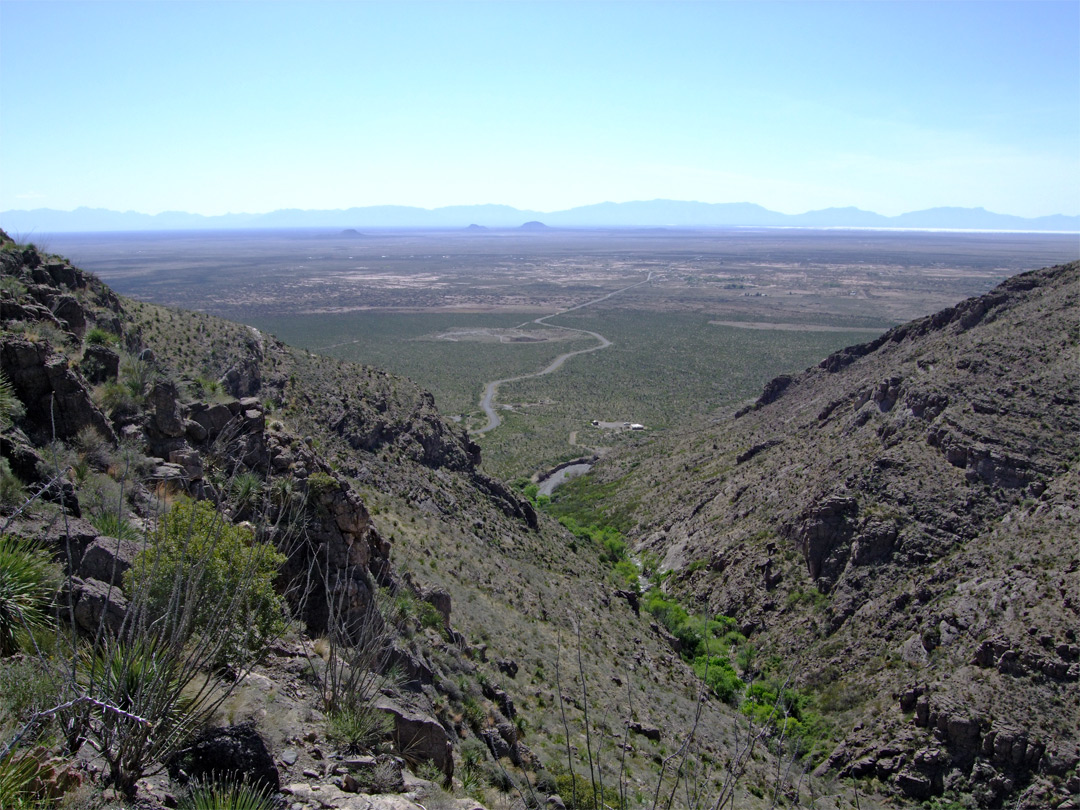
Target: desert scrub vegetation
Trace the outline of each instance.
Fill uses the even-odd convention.
[[[396,692],[402,681],[402,672],[391,664],[394,613],[398,610],[391,595],[383,591],[377,591],[358,616],[347,610],[347,595],[339,589],[336,598],[329,598],[326,634],[313,645],[309,653],[310,676],[316,685],[326,719],[327,737],[347,753],[358,753],[371,749],[388,738],[392,725],[390,717],[376,706],[379,694]]]
[[[551,515],[572,535],[570,549],[577,552],[579,544],[584,544],[596,550],[600,561],[611,569],[610,578],[616,585],[636,592],[640,591],[638,567],[629,557],[623,532],[628,528],[629,522],[623,511],[607,509],[603,504],[617,486],[617,481],[599,485],[588,474],[573,479],[561,485],[553,497],[538,495],[538,486],[521,476],[512,483],[534,506]]]
[[[283,629],[284,604],[274,588],[274,578],[286,558],[270,544],[256,541],[252,529],[231,523],[208,502],[183,499],[175,503],[159,524],[148,547],[139,553],[132,568],[124,576],[124,590],[144,601],[145,618],[166,627],[170,636],[183,637],[215,630],[223,635],[218,640],[224,658],[258,651]],[[236,620],[229,627],[217,628],[216,614],[223,609]],[[177,615],[182,616],[187,625],[174,621]]]
[[[90,631],[80,628],[70,602],[73,583],[63,581],[49,551],[26,541],[4,536],[0,544],[0,684],[5,687],[0,709],[0,783],[9,775],[12,786],[0,799],[2,807],[36,807],[47,767],[33,751],[65,749],[71,759],[87,744],[104,763],[104,783],[131,798],[138,779],[167,761],[212,715],[284,626],[284,602],[272,586],[283,557],[271,547],[255,541],[251,530],[232,524],[209,503],[179,500],[142,539],[143,546],[120,586],[109,586],[126,607],[119,613],[105,608]]]

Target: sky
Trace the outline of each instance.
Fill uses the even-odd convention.
[[[888,215],[939,206],[978,207],[1013,215],[1080,214],[1080,2],[1068,2],[448,2],[64,2],[0,0],[0,210],[89,206],[151,213],[177,209],[206,215],[395,204],[425,207],[494,203],[545,212],[606,201],[665,199],[756,203],[785,214],[850,205]]]

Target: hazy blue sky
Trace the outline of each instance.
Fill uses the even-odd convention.
[[[560,3],[16,2],[0,1],[0,209],[89,206],[141,211],[184,210],[206,214],[389,204],[432,206],[494,202],[547,211],[603,201],[667,198],[720,202],[750,201],[787,213],[847,204],[889,214],[942,205],[975,206],[1022,216],[1080,212],[1080,3],[919,2],[915,3]]]

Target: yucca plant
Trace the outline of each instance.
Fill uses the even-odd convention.
[[[189,787],[189,792],[179,803],[180,810],[273,810],[276,806],[272,795],[268,789],[254,787],[244,782],[216,781],[199,782],[194,780]]]
[[[76,676],[78,690],[89,700],[67,715],[68,727],[72,732],[91,741],[108,765],[108,782],[127,794],[133,795],[135,783],[148,763],[177,749],[205,718],[200,705],[206,698],[188,688],[198,676],[187,661],[168,645],[143,635],[131,641],[101,638],[96,649],[86,648],[79,652]],[[214,687],[208,681],[203,693]]]
[[[31,753],[12,750],[0,759],[0,808],[15,810],[44,810],[48,805],[47,798],[41,789],[41,779],[42,765],[38,758]]]
[[[0,430],[5,429],[19,419],[25,415],[25,408],[22,402],[16,394],[13,386],[4,371],[0,368]]]
[[[140,535],[137,529],[125,518],[113,511],[104,511],[91,515],[89,519],[92,525],[105,536],[126,540],[136,541],[140,539]]]
[[[19,650],[19,640],[22,635],[48,626],[51,621],[48,609],[58,586],[59,574],[48,552],[37,542],[10,536],[0,536],[0,655],[10,655]]]
[[[389,736],[392,727],[389,715],[375,707],[371,700],[331,711],[327,718],[327,728],[328,736],[344,753],[355,754],[372,749],[375,745]]]

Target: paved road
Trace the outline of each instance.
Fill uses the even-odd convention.
[[[537,372],[491,381],[486,384],[479,404],[487,417],[487,424],[471,433],[481,435],[494,429],[502,423],[495,409],[495,399],[500,385],[550,374],[559,369],[569,358],[601,350],[611,346],[612,342],[602,335],[588,330],[578,329],[546,323],[548,319],[594,305],[626,291],[650,282],[653,275],[651,271],[645,280],[629,285],[597,298],[543,317],[522,323],[517,328],[521,328],[533,323],[591,336],[599,342],[592,347],[562,354],[555,358],[548,366]]]
[[[593,463],[581,463],[562,468],[540,483],[538,490],[538,495],[542,495],[551,496],[555,488],[556,488],[567,481],[584,474],[593,468]]]

